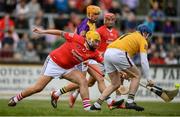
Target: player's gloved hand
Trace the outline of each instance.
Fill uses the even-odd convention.
[[[147,83],[146,88],[148,86],[153,87],[155,84],[156,83],[152,80],[147,80]]]

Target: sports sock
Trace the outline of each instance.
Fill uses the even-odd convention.
[[[136,95],[132,94],[129,94],[128,96],[127,103],[133,103],[134,101],[134,96]]]
[[[54,92],[55,96],[59,96],[67,92],[65,89],[65,87],[64,86],[63,88],[56,90],[55,94]]]
[[[112,104],[113,101],[111,97],[108,97],[105,99],[108,105]]]
[[[73,97],[77,97],[80,92],[78,88],[77,90],[75,90],[72,94]]]
[[[19,101],[23,99],[22,92],[20,93],[14,97],[14,101],[17,103]]]
[[[91,105],[90,103],[90,99],[88,98],[84,98],[83,100],[83,104],[84,110],[89,110]]]
[[[121,95],[116,95],[115,101],[119,101],[123,99]]]
[[[96,108],[101,108],[101,105],[99,103],[95,102],[94,105]]]

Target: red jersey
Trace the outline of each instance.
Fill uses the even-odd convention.
[[[96,30],[100,35],[101,37],[101,41],[98,48],[96,49],[99,51],[103,53],[104,53],[108,45],[119,37],[119,34],[117,30],[113,28],[110,30],[104,25],[100,27]]]
[[[3,36],[6,26],[7,25],[8,28],[10,29],[15,26],[14,21],[10,19],[8,19],[7,24],[5,24],[7,23],[6,22],[5,18],[1,18],[3,19],[0,19],[0,40],[4,39],[3,38]]]
[[[99,62],[101,63],[103,60],[102,55],[101,57],[98,51],[91,51],[86,48],[88,47],[85,47],[85,39],[77,34],[69,33],[65,33],[64,38],[65,36],[66,42],[58,48],[54,50],[50,53],[50,56],[54,62],[60,66],[65,69],[69,69],[82,62],[89,59],[94,59]]]

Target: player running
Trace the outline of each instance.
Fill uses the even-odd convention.
[[[17,103],[24,98],[25,98],[39,92],[43,90],[46,85],[54,78],[58,77],[59,78],[63,78],[78,84],[80,89],[80,92],[83,103],[84,110],[89,110],[91,104],[90,103],[89,95],[88,86],[86,79],[82,73],[78,70],[75,69],[74,66],[80,63],[89,59],[90,58],[92,58],[101,63],[103,60],[102,56],[99,53],[96,49],[97,48],[100,41],[100,36],[97,32],[93,31],[88,31],[86,34],[86,38],[83,37],[76,34],[70,33],[65,32],[60,30],[45,30],[38,28],[36,28],[32,31],[39,34],[52,34],[61,36],[65,38],[66,42],[58,48],[52,51],[49,55],[44,63],[41,74],[39,78],[35,84],[29,87],[17,95],[13,97],[9,100],[8,106],[16,106]]]
[[[131,80],[128,98],[125,104],[125,108],[130,109],[134,109],[137,111],[143,111],[144,109],[143,107],[139,106],[134,102],[134,98],[138,88],[140,80],[140,72],[136,66],[131,59],[134,55],[140,53],[141,61],[142,68],[144,76],[148,79],[149,83],[149,85],[153,85],[154,84],[152,80],[150,80],[149,71],[149,65],[147,57],[148,42],[148,38],[150,38],[152,34],[152,32],[150,28],[149,28],[145,25],[139,25],[136,32],[130,33],[123,35],[109,45],[104,55],[104,59],[105,69],[109,76],[111,80],[111,85],[110,85],[104,90],[102,94],[95,103],[91,106],[91,110],[100,110],[101,108],[102,103],[105,99],[107,97],[118,88],[121,84],[121,80],[119,72],[122,71],[126,73],[130,79]]]

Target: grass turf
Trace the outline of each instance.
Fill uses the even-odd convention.
[[[50,104],[50,101],[46,100],[23,100],[22,102],[18,103],[16,107],[9,107],[7,106],[8,100],[2,100],[1,98],[0,103],[0,116],[46,116],[180,116],[180,103],[174,103],[154,102],[139,102],[137,103],[145,108],[145,111],[141,112],[139,112],[132,110],[121,109],[109,110],[106,105],[105,103],[104,103],[101,111],[97,112],[88,112],[84,111],[82,107],[82,104],[79,100],[75,105],[73,109],[69,108],[68,103],[67,101],[59,101],[58,104],[58,108],[56,109],[52,108]]]

